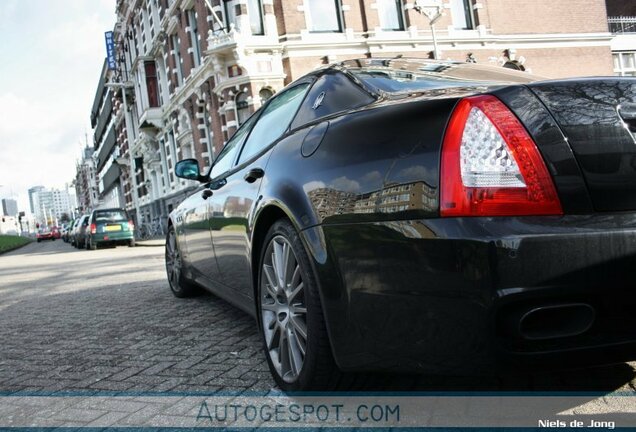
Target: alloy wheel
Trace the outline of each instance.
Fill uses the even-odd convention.
[[[176,291],[180,290],[179,286],[182,266],[182,262],[180,252],[177,244],[176,235],[174,230],[170,230],[166,244],[166,267],[171,288]]]
[[[307,311],[302,273],[296,256],[289,241],[285,237],[278,235],[271,240],[265,252],[261,272],[260,303],[262,326],[267,350],[271,361],[279,376],[286,382],[295,382],[302,371],[308,344],[307,325]]]

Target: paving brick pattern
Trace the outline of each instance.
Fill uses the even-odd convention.
[[[262,354],[253,319],[227,303],[211,295],[190,299],[177,299],[170,292],[166,282],[162,247],[115,248],[93,251],[77,250],[60,241],[32,245],[0,257],[0,392],[27,391],[192,392],[267,390],[274,386]]]

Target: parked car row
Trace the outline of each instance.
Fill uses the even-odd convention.
[[[79,249],[96,250],[99,246],[108,245],[114,246],[119,245],[127,245],[131,247],[135,246],[134,231],[134,224],[125,209],[116,208],[95,210],[88,214],[83,215],[71,221],[62,234],[62,239],[66,242]]]

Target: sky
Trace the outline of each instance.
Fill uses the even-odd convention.
[[[0,0],[0,198],[17,198],[20,211],[29,211],[27,189],[35,185],[62,188],[71,183],[75,175],[75,165],[80,156],[86,133],[92,145],[92,132],[90,124],[90,113],[105,55],[104,31],[112,30],[115,22],[115,0]]]

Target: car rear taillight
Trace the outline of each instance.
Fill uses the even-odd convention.
[[[90,233],[92,234],[96,234],[97,228],[96,229],[96,224],[92,223],[90,226]]]
[[[134,230],[134,224],[132,220],[128,220],[128,228],[130,231]]]
[[[462,99],[455,108],[448,125],[444,140],[441,161],[440,212],[442,217],[459,216],[561,215],[562,208],[552,180],[544,162],[533,140],[518,119],[503,103],[493,96],[485,95]]]

